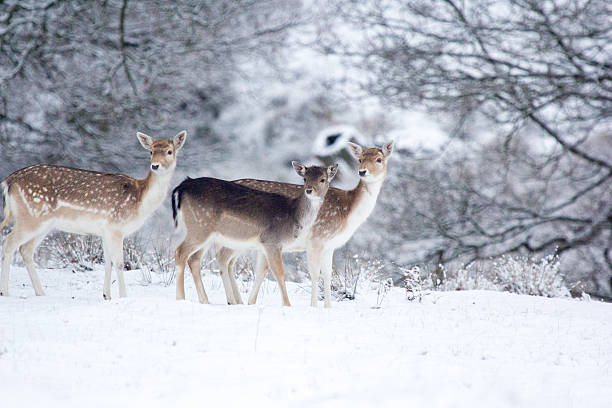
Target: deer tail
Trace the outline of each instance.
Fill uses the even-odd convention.
[[[172,192],[172,211],[173,219],[175,227],[176,229],[178,226],[178,220],[180,215],[180,211],[182,191],[182,182],[180,185],[175,188]]]

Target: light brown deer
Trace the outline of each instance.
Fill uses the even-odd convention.
[[[8,176],[1,184],[4,204],[4,219],[0,230],[13,218],[15,227],[5,239],[2,250],[2,265],[0,295],[8,296],[9,269],[15,249],[19,248],[29,274],[36,295],[45,295],[33,262],[34,252],[47,233],[54,229],[73,233],[97,235],[102,237],[105,262],[104,299],[110,299],[111,272],[114,266],[118,280],[120,297],[126,297],[126,292],[123,273],[123,238],[140,228],[148,217],[162,204],[169,189],[170,182],[176,166],[177,153],[185,142],[186,132],[182,131],[171,140],[166,139],[156,140],[142,133],[136,133],[141,145],[151,153],[150,169],[147,178],[140,180],[124,175],[45,165],[36,165],[22,169]]]
[[[316,307],[318,303],[318,283],[320,271],[323,271],[325,307],[331,307],[331,281],[333,254],[334,250],[343,246],[351,237],[357,228],[364,222],[374,209],[378,196],[387,172],[387,161],[393,150],[392,140],[379,148],[363,148],[357,144],[349,143],[352,152],[360,163],[358,173],[361,179],[355,189],[347,191],[335,188],[330,188],[321,207],[317,218],[309,234],[302,240],[297,240],[283,249],[286,252],[307,251],[308,268],[312,280],[311,299],[311,306]],[[216,256],[220,266],[228,303],[242,303],[233,273],[233,263],[239,252],[218,246],[216,250]],[[299,186],[294,184],[248,179],[234,180],[234,182],[251,188],[293,197],[299,194]],[[258,293],[265,276],[267,267],[265,258],[258,254],[256,265],[256,279],[249,298],[249,304],[255,304]]]
[[[186,227],[186,236],[175,252],[177,288],[176,293],[177,299],[184,299],[184,273],[187,261],[195,283],[199,301],[203,303],[209,303],[202,281],[200,271],[202,254],[212,242],[234,249],[256,249],[262,251],[275,276],[281,291],[283,305],[290,306],[286,288],[281,254],[284,248],[297,240],[303,240],[314,223],[331,181],[337,172],[337,164],[327,167],[313,166],[309,168],[293,161],[296,172],[304,178],[304,185],[296,188],[297,194],[292,197],[256,190],[228,181],[211,178],[186,179],[172,193],[173,217],[177,226],[179,218]]]

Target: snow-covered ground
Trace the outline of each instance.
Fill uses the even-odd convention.
[[[282,307],[275,283],[266,280],[258,306],[226,306],[220,278],[206,275],[205,284],[213,305],[198,305],[191,278],[187,273],[187,301],[174,301],[174,285],[167,287],[158,282],[142,286],[139,272],[126,272],[129,298],[102,301],[103,268],[86,273],[67,270],[43,270],[39,273],[48,296],[35,298],[25,269],[13,266],[10,283],[12,297],[0,299],[0,398],[3,407],[113,407],[122,406],[175,407],[202,406],[357,407],[368,406],[479,407],[609,407],[612,399],[612,305],[595,302],[532,297],[482,291],[431,293],[420,303],[407,301],[401,288],[393,289],[376,310],[376,292],[368,293],[357,301],[334,303],[333,309],[309,308],[309,283],[289,285],[293,308]],[[118,292],[113,282],[113,296]]]

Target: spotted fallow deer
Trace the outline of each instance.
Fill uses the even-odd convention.
[[[185,298],[184,285],[184,270],[188,262],[195,283],[199,301],[203,303],[209,303],[202,281],[200,272],[202,255],[212,242],[234,249],[257,249],[263,253],[275,276],[281,291],[283,305],[290,306],[286,289],[281,254],[285,247],[297,240],[302,241],[314,223],[331,181],[337,172],[337,164],[327,167],[312,166],[306,167],[296,162],[291,162],[297,173],[304,178],[304,185],[295,187],[297,194],[293,197],[257,190],[228,181],[211,178],[186,179],[172,193],[173,216],[176,226],[181,219],[186,229],[186,236],[175,252],[177,286],[175,295],[179,300]]]
[[[309,235],[304,235],[305,239],[296,241],[282,249],[287,252],[307,251],[308,270],[312,280],[311,299],[311,306],[316,307],[318,303],[318,284],[320,271],[323,271],[325,307],[331,307],[331,281],[333,254],[335,249],[342,247],[351,237],[358,227],[364,222],[374,209],[381,187],[386,176],[388,159],[393,150],[393,142],[389,141],[380,148],[363,148],[357,144],[349,143],[350,149],[359,162],[359,184],[353,189],[348,191],[330,187]],[[238,252],[231,249],[218,246],[216,250],[216,256],[220,266],[228,304],[242,303],[233,273],[233,265]],[[299,194],[300,186],[294,184],[248,179],[234,180],[237,184],[264,191],[294,197]],[[256,264],[256,279],[249,298],[249,304],[256,303],[259,290],[265,276],[267,267],[265,258],[259,253]]]
[[[29,274],[36,295],[45,295],[34,266],[33,255],[35,250],[48,232],[54,229],[73,233],[97,235],[102,237],[105,262],[105,275],[103,297],[109,300],[111,296],[111,270],[115,268],[118,280],[120,297],[126,297],[126,292],[123,273],[123,238],[140,228],[148,217],[162,204],[169,189],[170,182],[176,166],[177,153],[185,142],[186,132],[182,131],[171,140],[165,139],[155,140],[143,133],[136,133],[141,145],[151,153],[150,169],[146,178],[141,180],[124,175],[45,165],[36,165],[22,169],[8,176],[1,184],[4,204],[4,219],[0,230],[13,218],[15,227],[6,238],[2,250],[2,265],[0,295],[8,296],[9,269],[15,249],[19,248]]]

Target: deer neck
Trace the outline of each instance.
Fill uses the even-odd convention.
[[[382,185],[384,181],[384,177],[382,177],[376,181],[366,182],[362,179],[361,179],[355,189],[353,190],[354,194],[354,204],[358,205],[363,201],[372,201],[375,203],[380,192]]]
[[[294,238],[298,238],[304,234],[307,234],[314,223],[316,219],[323,200],[311,199],[306,196],[306,193],[303,193],[297,198],[295,220],[296,224]]]
[[[348,196],[350,202],[347,207],[350,209],[345,220],[344,225],[340,234],[343,238],[338,240],[346,242],[355,231],[369,216],[375,207],[384,179],[382,176],[380,179],[368,182],[360,180],[358,184],[351,192]]]
[[[152,214],[163,202],[169,188],[173,173],[173,171],[167,171],[161,174],[150,171],[149,172],[146,178],[140,181],[142,186],[142,191],[143,191],[138,213],[139,218],[145,218]]]

